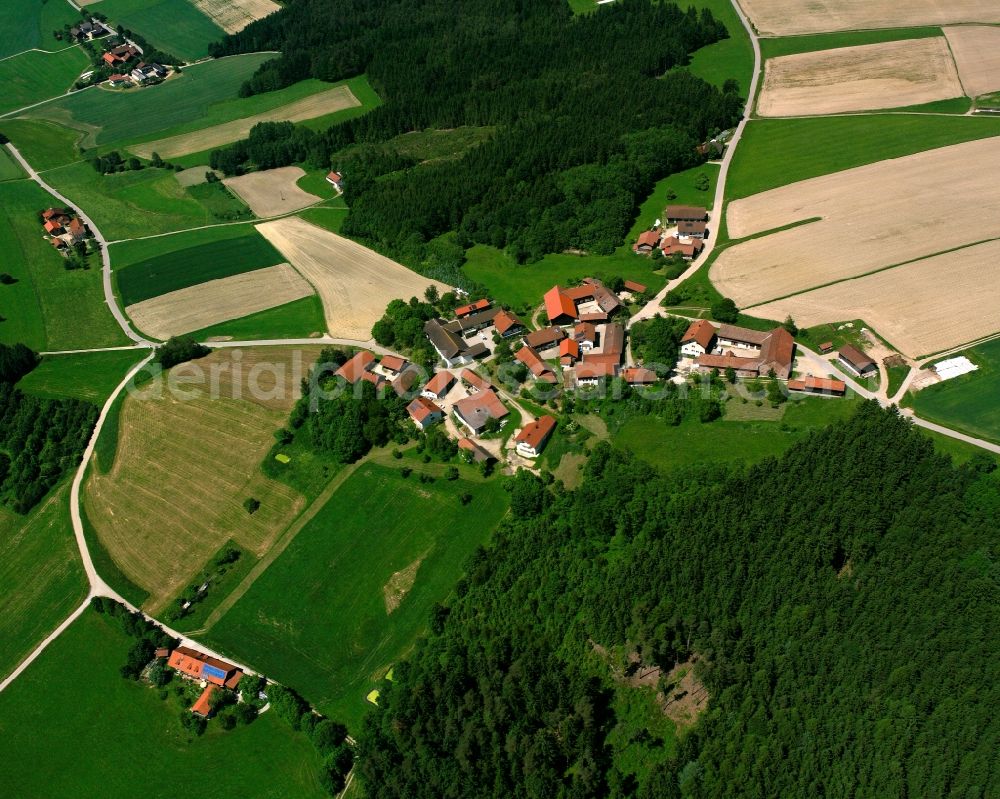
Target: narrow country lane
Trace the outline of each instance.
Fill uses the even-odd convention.
[[[98,228],[84,210],[46,183],[11,142],[7,142],[6,148],[26,172],[31,179],[66,206],[75,208],[79,216],[90,229],[101,248],[103,284],[106,305],[127,337],[138,344],[152,346],[153,343],[133,330],[129,321],[120,310],[112,288],[111,273],[111,263],[107,242]]]

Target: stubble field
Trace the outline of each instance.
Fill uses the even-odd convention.
[[[306,174],[303,169],[296,166],[288,166],[225,179],[224,184],[245,202],[258,217],[266,218],[296,211],[319,202],[322,198],[304,191],[297,185],[297,181]]]
[[[193,0],[195,5],[199,10],[210,18],[227,33],[234,33],[238,32],[255,20],[260,19],[280,9],[279,5],[270,0]]]
[[[194,331],[272,308],[312,295],[313,288],[287,263],[203,283],[155,297],[127,307],[126,312],[141,331],[160,339]]]
[[[908,0],[904,3],[894,0],[827,0],[820,2],[813,0],[741,0],[742,7],[759,33],[766,36],[778,36],[861,29],[909,27],[925,25],[944,25],[963,22],[1000,23],[1000,6],[993,0]]]
[[[273,443],[273,432],[284,424],[298,391],[298,380],[291,374],[296,350],[273,348],[259,351],[223,350],[172,371],[175,376],[201,374],[208,380],[213,367],[219,375],[219,398],[213,400],[205,383],[186,385],[183,390],[191,398],[182,400],[165,390],[160,397],[127,396],[121,411],[117,452],[112,469],[104,475],[95,469],[86,486],[84,506],[102,544],[128,578],[151,594],[145,607],[157,613],[229,538],[258,557],[302,509],[306,500],[292,488],[263,476],[259,465]],[[248,497],[259,499],[261,508],[250,516],[242,505]],[[284,370],[283,390],[277,390],[270,363]],[[161,378],[142,388],[151,393],[165,380]],[[252,383],[260,383],[259,391],[251,392]],[[236,364],[242,372],[233,375]]]
[[[916,39],[840,48],[770,58],[766,63],[763,87],[756,112],[762,116],[796,116],[839,113],[915,105],[963,96],[964,92],[946,40],[939,37]]]
[[[974,97],[1000,89],[1000,28],[989,26],[957,26],[943,29],[955,60],[964,89],[969,96]]]
[[[720,254],[710,270],[711,280],[722,294],[734,299],[740,307],[757,305],[841,280],[1000,236],[1000,183],[994,177],[1000,165],[1000,138],[994,137],[882,162],[773,189],[729,204],[727,219],[729,234],[735,240],[816,218],[820,219],[734,245]]]
[[[399,264],[357,243],[311,224],[297,217],[291,217],[255,226],[315,288],[322,299],[330,336],[362,341],[370,339],[372,326],[383,314],[388,303],[397,298],[406,300],[413,296],[421,297],[428,285],[434,284],[442,292],[450,290],[445,284],[422,277]]]
[[[790,315],[803,327],[845,319],[863,318],[884,338],[904,354],[915,358],[955,347],[1000,331],[1000,241],[992,241],[832,285],[752,308],[749,313],[766,318],[783,319]]]

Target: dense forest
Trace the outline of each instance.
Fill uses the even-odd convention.
[[[982,797],[999,795],[1000,673],[996,518],[1000,517],[1000,487],[987,457],[956,468],[903,419],[870,403],[849,420],[809,436],[779,460],[769,459],[744,471],[694,470],[665,475],[602,443],[590,458],[581,488],[558,494],[527,473],[519,474],[517,509],[490,546],[473,557],[449,607],[435,610],[431,634],[395,672],[359,738],[360,770],[370,799],[438,797],[640,797]],[[696,723],[676,738],[634,721],[634,705],[658,689],[621,684],[628,672],[691,662],[710,702]],[[661,676],[658,688],[677,697],[676,686]]]
[[[257,22],[212,48],[213,56],[280,49],[281,57],[265,63],[243,88],[244,95],[269,91],[308,77],[333,81],[365,73],[385,103],[366,114],[318,133],[286,123],[261,124],[247,140],[212,154],[212,165],[229,173],[302,161],[318,167],[332,166],[343,171],[350,212],[342,230],[412,263],[431,239],[456,230],[463,245],[479,242],[507,248],[520,261],[536,260],[545,253],[575,248],[606,254],[619,244],[655,180],[703,161],[694,147],[711,133],[735,123],[743,107],[736,82],[727,82],[724,92],[680,69],[691,53],[728,35],[711,13],[643,0],[622,0],[585,16],[573,16],[565,0],[464,0],[459,11],[451,0],[341,0],[333,6],[324,0],[293,0],[280,12]],[[408,169],[411,163],[384,143],[409,130],[495,125],[498,133],[460,158]],[[350,157],[336,155],[350,146]]]
[[[77,465],[88,441],[98,416],[98,409],[90,403],[73,399],[43,399],[23,393],[13,385],[38,363],[38,355],[23,345],[0,345],[0,501],[11,506],[19,513],[26,513],[56,484],[63,474]]]

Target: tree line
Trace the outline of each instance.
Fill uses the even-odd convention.
[[[368,797],[542,797],[668,799],[679,797],[986,796],[1000,792],[995,760],[1000,744],[1000,661],[995,633],[998,601],[996,524],[1000,499],[994,461],[981,456],[958,468],[896,412],[868,403],[850,419],[809,436],[782,456],[750,467],[695,467],[664,474],[603,442],[595,448],[576,492],[555,492],[524,471],[517,476],[517,511],[470,561],[448,607],[435,608],[430,633],[396,669],[359,737],[359,768]],[[629,715],[608,665],[594,654],[599,647],[621,663],[670,669],[695,657],[710,703],[695,725],[672,740],[656,739]]]
[[[702,162],[694,147],[707,136],[738,121],[742,104],[735,81],[719,90],[680,68],[695,50],[726,37],[725,27],[708,12],[641,0],[623,0],[581,16],[572,16],[565,0],[466,0],[459,15],[448,0],[343,0],[332,10],[324,0],[301,0],[212,46],[213,56],[271,49],[283,51],[280,57],[264,63],[242,89],[244,95],[274,90],[308,77],[335,81],[364,73],[385,102],[364,115],[317,133],[288,123],[264,123],[244,141],[212,153],[212,166],[228,173],[301,161],[313,167],[342,169],[349,212],[343,231],[412,264],[422,246],[453,230],[463,248],[480,242],[507,249],[521,263],[570,248],[606,254],[622,242],[639,205],[659,178]],[[408,131],[464,126],[498,126],[497,134],[459,158],[415,167],[386,142]]]

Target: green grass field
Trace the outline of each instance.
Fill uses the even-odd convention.
[[[424,465],[417,463],[409,478],[403,478],[397,469],[368,463],[353,473],[285,551],[209,633],[206,638],[278,679],[296,687],[322,710],[356,728],[366,709],[364,698],[380,676],[409,649],[426,624],[430,607],[448,595],[467,557],[488,538],[507,507],[507,496],[498,480],[464,479],[421,484],[416,477]],[[394,574],[419,563],[414,585],[389,616],[382,591]],[[469,506],[462,506],[457,497],[466,490],[474,496]]]
[[[40,52],[26,52],[9,59],[0,61],[0,85],[4,88],[0,98],[0,114],[10,112],[64,94],[90,63],[82,48],[73,47],[52,53]]]
[[[670,469],[696,464],[720,462],[750,464],[769,456],[778,456],[813,430],[849,416],[857,405],[857,401],[815,398],[805,398],[788,402],[780,412],[780,421],[737,421],[726,419],[707,424],[687,420],[677,427],[667,425],[655,417],[639,417],[628,420],[612,438],[616,446],[633,451],[637,456],[661,468]],[[732,399],[729,404],[740,402]]]
[[[152,686],[123,679],[117,671],[133,641],[122,633],[115,622],[88,610],[0,697],[0,757],[4,763],[3,782],[5,796],[44,799],[73,796],[109,799],[168,799],[187,786],[205,799],[279,799],[286,797],[317,799],[327,796],[317,781],[321,758],[303,733],[295,732],[273,713],[266,713],[249,726],[226,731],[210,723],[205,736],[189,740],[180,725],[174,701],[162,701]]]
[[[728,200],[737,199],[790,183],[888,159],[973,140],[1000,135],[1000,120],[977,117],[960,117],[875,114],[870,115],[788,120],[754,120],[749,122],[732,162],[726,190]]]
[[[972,348],[963,354],[980,367],[977,371],[930,386],[914,394],[909,402],[919,416],[974,436],[1000,443],[1000,402],[996,401],[1000,393],[1000,340],[995,340]]]
[[[686,0],[677,4],[682,8],[693,7],[700,10],[706,8],[725,25],[729,34],[729,38],[700,49],[693,54],[688,69],[695,75],[712,84],[721,88],[725,81],[732,78],[738,81],[742,96],[746,96],[752,77],[754,59],[752,45],[749,38],[729,0]]]
[[[61,49],[67,46],[66,42],[56,40],[52,34],[54,30],[61,30],[64,24],[74,24],[81,20],[81,16],[64,0],[4,0],[5,22],[0,31],[0,58],[5,58],[32,48],[52,51]]]
[[[114,272],[121,301],[126,306],[147,299],[204,282],[282,263],[285,259],[271,244],[252,228],[239,226],[244,235],[237,238],[227,238],[165,253]],[[183,244],[183,237],[168,237],[178,244]]]
[[[198,226],[217,224],[222,220],[213,213],[213,209],[201,202],[177,181],[172,171],[150,168],[107,175],[98,174],[89,163],[82,161],[45,172],[44,179],[75,203],[86,209],[109,241],[167,233]]]
[[[0,287],[0,341],[5,343],[22,342],[37,350],[73,349],[124,344],[127,340],[105,306],[98,258],[91,256],[92,269],[67,271],[64,267],[64,259],[43,239],[37,213],[56,202],[34,182],[18,181],[0,184],[0,271],[10,273],[18,282]]]
[[[0,585],[4,586],[0,598],[0,677],[9,674],[35,646],[56,628],[87,596],[87,584],[77,550],[69,515],[69,480],[54,490],[25,517],[0,506]]]
[[[121,25],[139,34],[153,45],[164,51],[187,61],[207,56],[209,43],[222,39],[226,33],[208,17],[198,10],[190,0],[101,0],[100,9],[114,26]]]
[[[13,180],[18,180],[26,177],[25,172],[10,154],[6,148],[0,148],[0,182],[5,182]]]
[[[321,301],[316,294],[277,307],[215,325],[192,333],[197,340],[203,341],[210,338],[227,338],[242,340],[305,338],[316,332],[326,331],[326,324]]]
[[[98,88],[74,94],[32,110],[29,117],[49,120],[88,133],[83,146],[89,147],[151,137],[194,122],[196,128],[245,116],[255,111],[235,111],[242,108],[252,108],[257,103],[244,103],[235,99],[240,86],[264,61],[273,58],[273,54],[255,53],[206,62],[184,69],[182,74],[157,86],[127,91],[115,91]],[[230,114],[219,120],[216,105],[224,102]]]
[[[815,51],[904,40],[937,37],[944,35],[940,27],[919,27],[917,28],[897,28],[874,30],[860,30],[797,36],[769,38],[760,38],[760,46],[762,59]]]
[[[27,393],[47,398],[77,398],[101,405],[133,366],[145,357],[146,350],[113,351],[44,356],[40,364],[18,383],[18,387]]]
[[[24,119],[0,119],[0,129],[15,145],[32,167],[39,171],[50,169],[76,161],[81,157],[76,143],[83,135],[78,131],[69,129],[53,122]]]
[[[342,200],[333,200],[328,204],[309,208],[299,212],[298,216],[311,223],[335,233],[340,234],[343,223],[346,218],[348,210]]]

